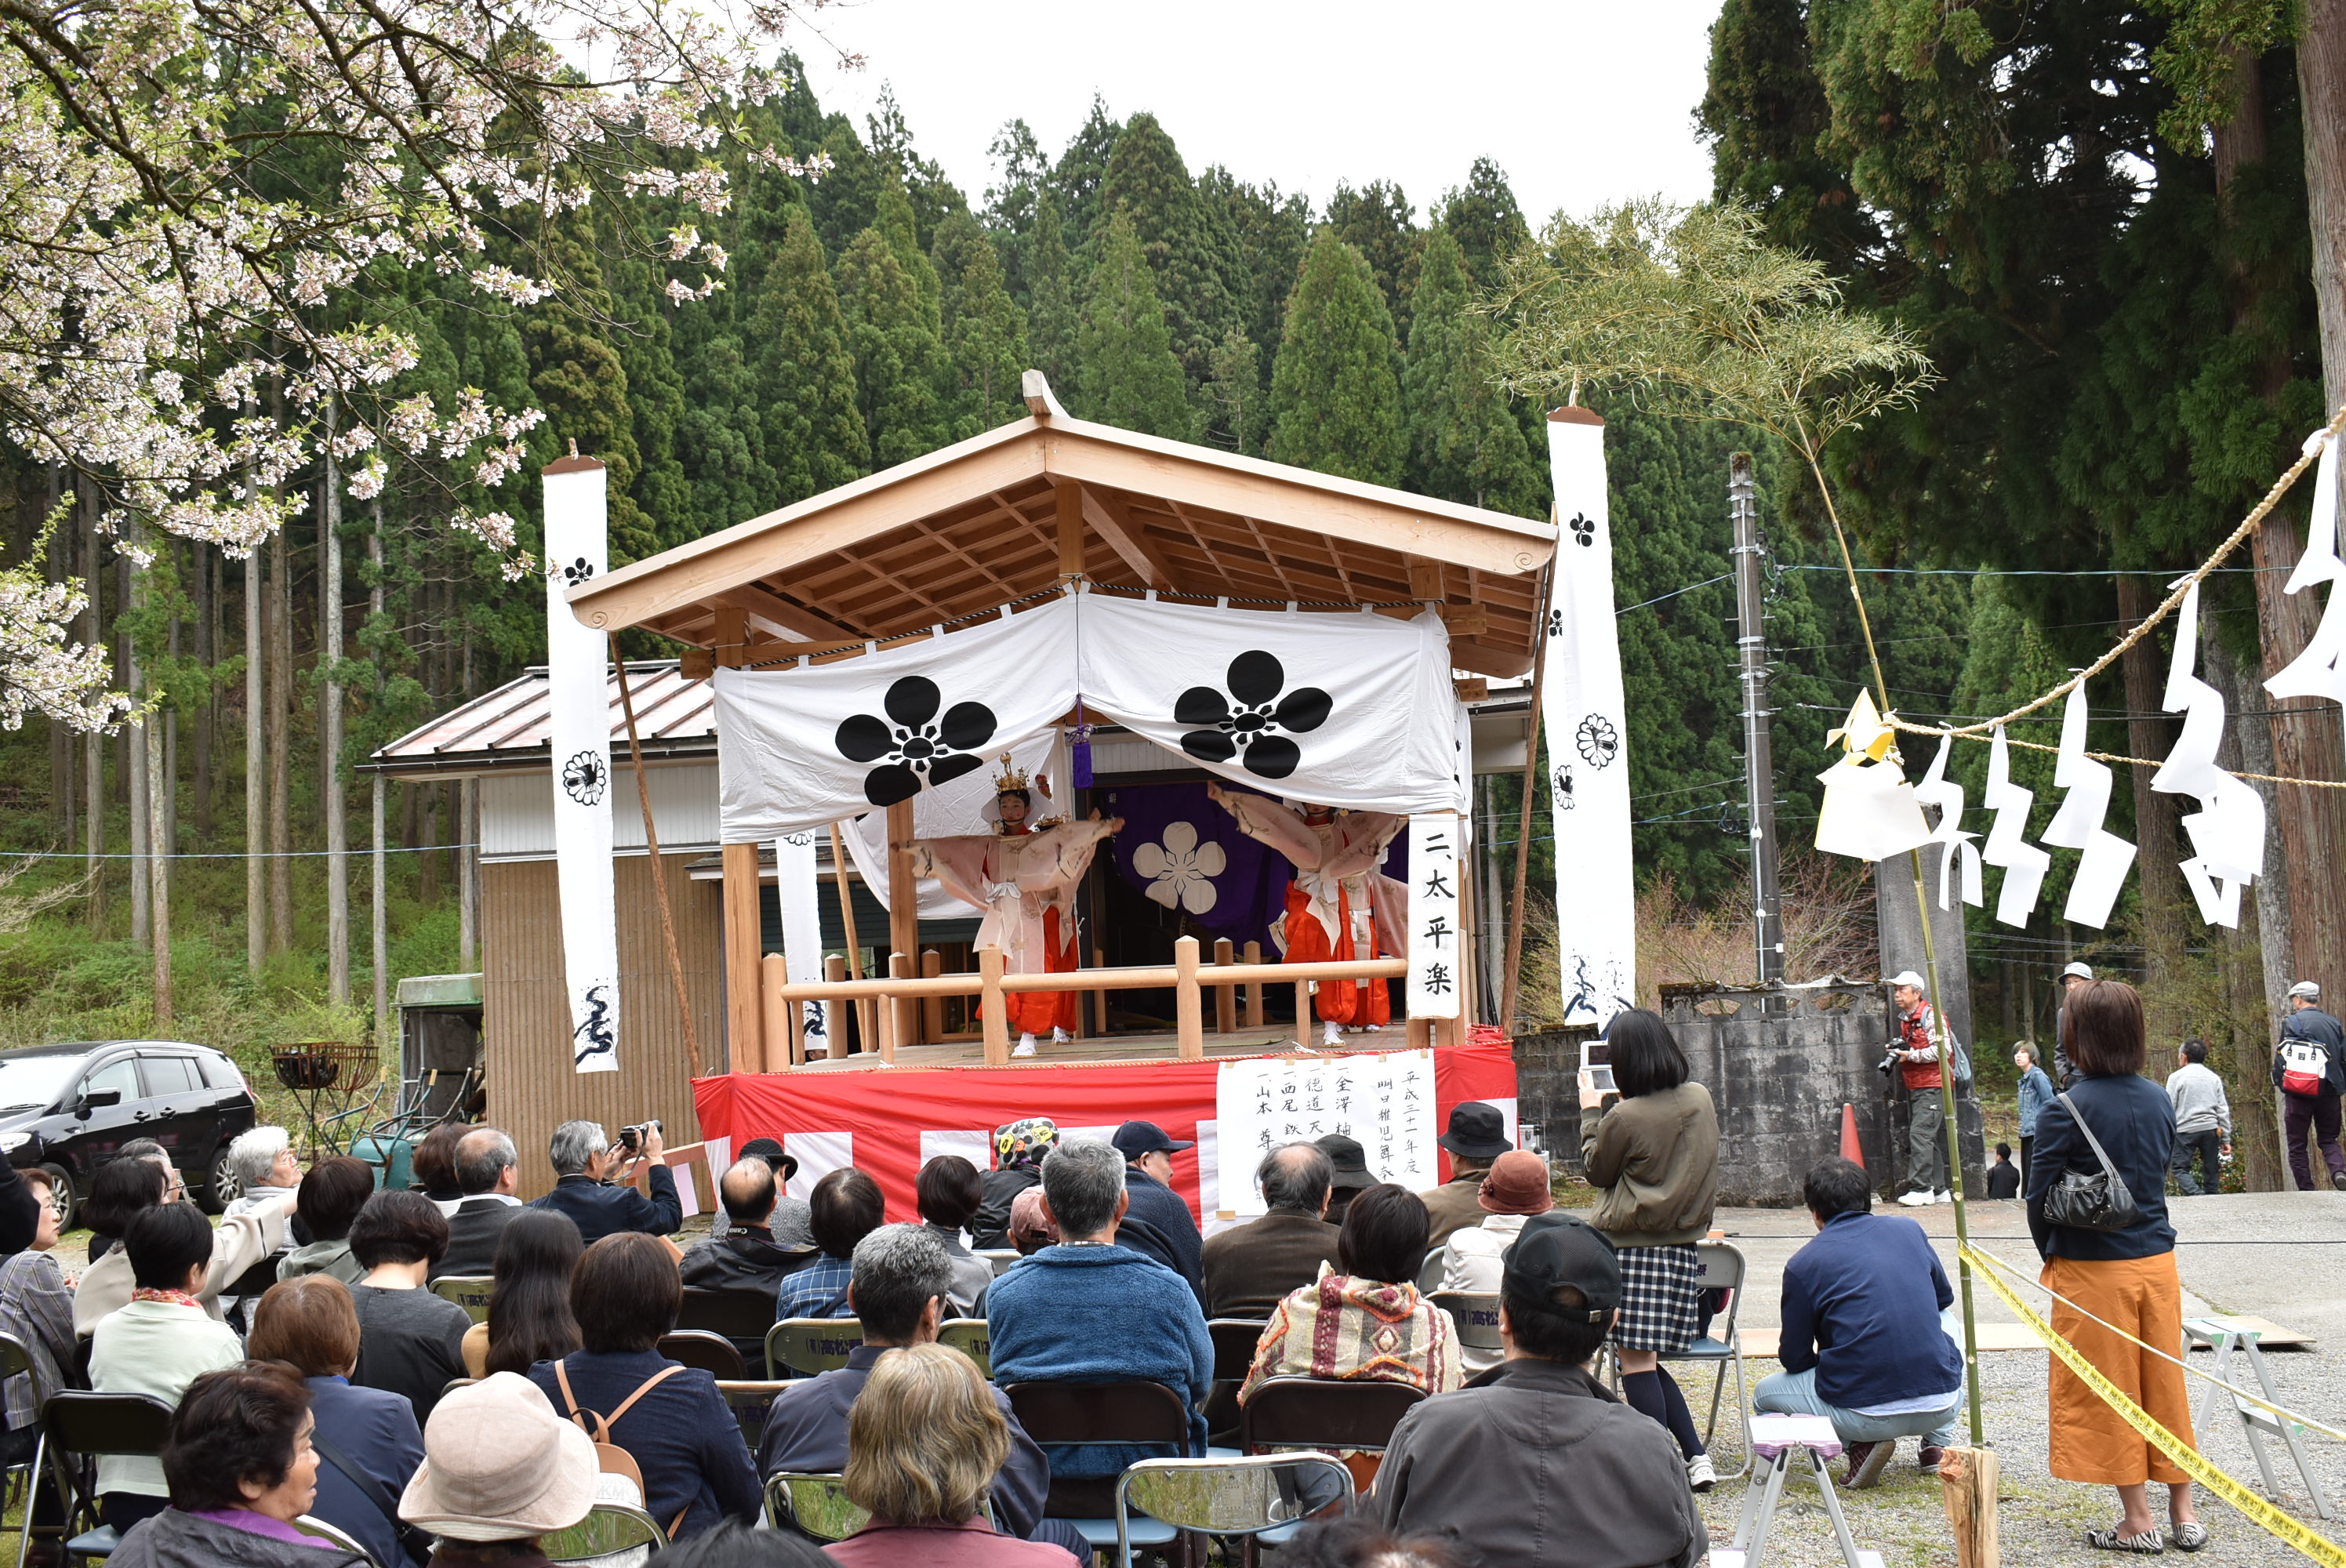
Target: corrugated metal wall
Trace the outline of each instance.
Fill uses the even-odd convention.
[[[482,854],[484,861],[525,858],[551,859],[555,852],[551,781],[546,768],[531,771],[487,774],[482,778]],[[649,766],[647,771],[663,852],[694,849],[706,853],[719,842],[718,769],[714,762]],[[615,760],[610,794],[615,849],[621,853],[641,853],[646,843],[634,769],[624,760]]]
[[[622,1006],[617,1073],[575,1074],[563,983],[561,933],[555,865],[549,861],[484,865],[484,1046],[489,1120],[513,1135],[521,1150],[521,1193],[535,1196],[553,1185],[545,1153],[551,1132],[560,1122],[580,1116],[598,1121],[614,1135],[621,1125],[658,1117],[671,1146],[697,1141],[699,1135],[690,1092],[689,1069],[667,966],[648,858],[636,855],[615,861]],[[726,1062],[721,983],[721,885],[690,881],[684,869],[695,853],[662,855],[705,1072],[722,1072]]]

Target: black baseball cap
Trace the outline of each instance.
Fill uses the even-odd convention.
[[[1437,1141],[1441,1147],[1454,1155],[1472,1159],[1492,1160],[1514,1147],[1506,1138],[1504,1119],[1496,1107],[1484,1102],[1471,1101],[1456,1105],[1451,1111],[1444,1134]]]
[[[1112,1144],[1129,1162],[1142,1155],[1153,1152],[1176,1152],[1194,1147],[1194,1142],[1173,1139],[1153,1122],[1134,1120],[1123,1123],[1112,1136]]]
[[[1512,1298],[1527,1298],[1544,1304],[1544,1308],[1569,1320],[1598,1324],[1621,1304],[1623,1281],[1612,1240],[1577,1217],[1553,1211],[1526,1222],[1516,1239],[1503,1255],[1503,1296]],[[1575,1287],[1587,1300],[1585,1310],[1553,1304],[1553,1292],[1564,1286]]]
[[[770,1137],[758,1137],[750,1140],[742,1145],[739,1158],[760,1158],[779,1171],[785,1181],[794,1176],[801,1164],[796,1157],[787,1154],[778,1141]]]

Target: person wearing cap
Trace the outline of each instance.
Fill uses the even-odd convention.
[[[1894,976],[1891,982],[1897,1011],[1898,1037],[1888,1047],[1889,1060],[1895,1064],[1908,1100],[1907,1191],[1898,1199],[1905,1207],[1921,1207],[1952,1201],[1944,1145],[1945,1119],[1942,1095],[1943,1074],[1933,1007],[1925,996],[1923,977],[1909,969]]]
[[[780,1195],[778,1173],[766,1159],[746,1155],[725,1171],[718,1185],[721,1208],[730,1222],[726,1234],[697,1241],[684,1252],[680,1264],[680,1278],[686,1287],[758,1293],[770,1299],[789,1276],[811,1263],[819,1254],[811,1238],[803,1247],[785,1247],[775,1236],[770,1225]]]
[[[780,1143],[772,1137],[757,1137],[743,1145],[737,1158],[757,1158],[765,1162],[773,1172],[776,1195],[774,1207],[766,1223],[773,1245],[785,1251],[793,1252],[814,1246],[811,1226],[811,1208],[806,1199],[788,1196],[785,1185],[795,1176],[801,1166],[798,1158],[784,1152]],[[722,1204],[711,1217],[710,1239],[723,1239],[731,1227]]]
[[[970,1224],[971,1246],[981,1250],[997,1250],[1013,1245],[1008,1233],[1012,1208],[1019,1195],[1039,1185],[1041,1164],[1059,1138],[1056,1125],[1048,1117],[1034,1116],[1017,1119],[995,1128],[993,1135],[995,1167],[984,1175],[984,1196]]]
[[[1480,1568],[1545,1568],[1558,1563],[1691,1568],[1708,1552],[1708,1537],[1676,1447],[1663,1430],[1617,1400],[1589,1369],[1624,1301],[1623,1276],[1612,1245],[1603,1233],[1576,1220],[1556,1216],[1535,1221],[1505,1254],[1500,1287],[1499,1327],[1505,1359],[1457,1391],[1437,1394],[1412,1407],[1396,1425],[1372,1492],[1360,1510],[1395,1533],[1429,1533]]]
[[[1330,1134],[1314,1141],[1329,1157],[1331,1165],[1331,1196],[1324,1217],[1329,1224],[1341,1227],[1346,1207],[1354,1195],[1380,1183],[1378,1177],[1367,1167],[1364,1150],[1358,1141],[1341,1134]]]
[[[1496,1106],[1471,1100],[1454,1106],[1437,1145],[1450,1156],[1452,1176],[1442,1186],[1419,1194],[1429,1213],[1429,1248],[1443,1247],[1454,1231],[1481,1223],[1487,1213],[1480,1206],[1481,1185],[1494,1160],[1513,1148],[1506,1137],[1504,1118]]]
[[[2017,1071],[2016,1099],[2019,1141],[2018,1159],[2020,1185],[2025,1190],[2038,1116],[2045,1105],[2051,1104],[2055,1093],[2052,1080],[2038,1063],[2037,1049],[2034,1044],[2025,1043],[2014,1048],[2014,1058]]]
[[[1332,1167],[1327,1154],[1314,1144],[1297,1142],[1273,1148],[1260,1162],[1255,1177],[1268,1211],[1260,1218],[1221,1231],[1203,1243],[1201,1259],[1205,1309],[1209,1318],[1264,1318],[1289,1292],[1312,1281],[1336,1255],[1339,1229],[1323,1218],[1329,1202]]]
[[[2064,967],[2060,974],[2062,1003],[2055,1012],[2054,1079],[2065,1089],[2072,1084],[2077,1074],[2068,1059],[2062,1043],[2066,1036],[2066,1014],[2068,999],[2083,985],[2092,983],[2096,977],[2091,966],[2081,962],[2072,962]]]
[[[1920,1467],[1936,1471],[1944,1448],[1958,1441],[1954,1423],[1964,1396],[1963,1350],[1939,1326],[1954,1293],[1921,1225],[1907,1217],[1872,1215],[1871,1185],[1862,1166],[1833,1156],[1809,1170],[1802,1192],[1818,1234],[1797,1251],[1784,1268],[1780,1307],[1782,1369],[1761,1380],[1753,1395],[1755,1409],[1769,1413],[1827,1416],[1845,1446],[1848,1488],[1870,1487],[1877,1481],[1902,1437],[1921,1437]]]
[[[1528,1151],[1511,1150],[1498,1156],[1483,1179],[1477,1201],[1484,1216],[1480,1225],[1459,1229],[1449,1237],[1443,1253],[1442,1290],[1484,1295],[1494,1293],[1500,1285],[1502,1254],[1515,1242],[1528,1219],[1552,1209],[1551,1173],[1543,1156]],[[1500,1354],[1495,1349],[1465,1349],[1465,1370],[1476,1374],[1497,1364]]]
[[[1718,1191],[1719,1130],[1715,1109],[1706,1087],[1691,1079],[1688,1062],[1658,1013],[1632,1008],[1615,1014],[1604,1034],[1618,1100],[1613,1103],[1586,1079],[1581,1088],[1584,1175],[1599,1195],[1588,1221],[1617,1248],[1623,1294],[1613,1334],[1626,1400],[1677,1439],[1689,1487],[1707,1492],[1716,1481],[1715,1471],[1678,1386],[1659,1358],[1682,1352],[1698,1332],[1703,1318],[1699,1266],[1693,1245],[1708,1234]]]
[[[2283,1023],[2272,1068],[2273,1083],[2282,1092],[2285,1139],[2292,1176],[2300,1190],[2316,1190],[2308,1138],[2320,1150],[2331,1187],[2346,1192],[2346,1151],[2341,1151],[2341,1092],[2346,1092],[2346,1033],[2338,1019],[2320,1008],[2320,987],[2313,981],[2300,981],[2289,991],[2289,1013]]]
[[[1193,1140],[1175,1140],[1151,1121],[1127,1121],[1117,1128],[1111,1141],[1127,1162],[1127,1188],[1130,1205],[1126,1222],[1118,1227],[1118,1244],[1142,1251],[1178,1272],[1203,1299],[1202,1238],[1198,1220],[1186,1200],[1172,1190],[1173,1154],[1194,1147]]]
[[[1059,1242],[1058,1229],[1049,1212],[1041,1188],[1035,1186],[1020,1193],[1012,1207],[1007,1236],[1012,1247],[1022,1257]]]
[[[502,1372],[449,1393],[435,1409],[423,1433],[425,1457],[399,1502],[399,1517],[438,1538],[430,1568],[551,1568],[538,1538],[571,1528],[585,1519],[595,1503],[600,1470],[594,1444],[584,1430],[559,1417],[539,1388],[516,1373]]]

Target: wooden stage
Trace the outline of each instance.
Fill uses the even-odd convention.
[[[1011,1060],[1011,1067],[1116,1065],[1140,1063],[1159,1064],[1177,1059],[1178,1033],[1168,1030],[1087,1037],[1056,1044],[1039,1039],[1035,1056]],[[1205,1059],[1280,1054],[1329,1055],[1333,1054],[1298,1046],[1291,1026],[1246,1028],[1203,1036]],[[937,1044],[902,1044],[895,1046],[893,1067],[899,1069],[985,1066],[984,1040],[979,1036]],[[1379,1033],[1353,1032],[1346,1034],[1344,1053],[1411,1049],[1407,1029],[1398,1019]],[[875,1050],[836,1059],[816,1058],[787,1070],[795,1073],[855,1071],[890,1066]]]

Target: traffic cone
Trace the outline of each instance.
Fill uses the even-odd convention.
[[[1844,1103],[1841,1125],[1840,1156],[1863,1168],[1864,1161],[1852,1104]]]

